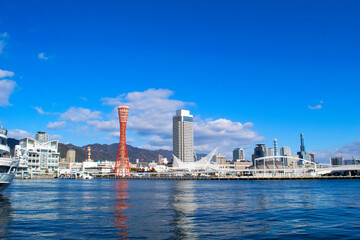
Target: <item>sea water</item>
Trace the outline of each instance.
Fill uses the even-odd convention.
[[[11,186],[0,194],[0,238],[19,239],[184,239],[354,239],[360,239],[360,180],[259,181],[210,181],[204,180],[192,181],[170,180],[128,180],[100,179],[82,180],[60,179],[39,179],[25,180],[15,179]]]

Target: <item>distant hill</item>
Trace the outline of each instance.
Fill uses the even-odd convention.
[[[14,150],[15,146],[19,144],[19,140],[12,138],[8,138],[7,141],[7,143],[11,150],[11,154],[13,157],[14,153]]]
[[[72,149],[76,150],[76,161],[83,162],[87,157],[87,147],[90,146],[91,148],[91,158],[95,160],[103,160],[116,161],[118,147],[118,143],[110,144],[111,145],[105,144],[91,144],[80,147],[71,144],[67,144],[59,143],[59,147],[60,157],[65,158],[67,150]],[[172,152],[167,150],[148,150],[135,147],[131,146],[132,145],[127,145],[128,154],[130,162],[135,163],[137,159],[144,162],[151,162],[153,159],[157,162],[159,154],[171,161],[172,157]]]
[[[76,150],[76,161],[81,162],[87,159],[87,147],[90,146],[91,148],[91,158],[94,160],[104,160],[115,161],[117,155],[118,143],[110,144],[94,144],[86,145],[81,147],[71,144],[67,144],[59,143],[58,146],[61,158],[65,158],[67,150],[72,149]],[[154,159],[157,163],[159,153],[170,161],[172,158],[172,151],[164,150],[148,150],[135,147],[127,145],[128,154],[130,162],[135,163],[137,159],[144,162],[150,162]],[[14,150],[15,145],[19,144],[18,140],[12,138],[8,138],[8,144],[11,149],[12,155]]]

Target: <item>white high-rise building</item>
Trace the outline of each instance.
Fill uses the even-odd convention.
[[[290,156],[291,155],[291,151],[290,147],[284,146],[285,147],[281,147],[280,150],[280,155],[283,156]]]
[[[290,147],[284,146],[285,147],[281,147],[280,150],[280,155],[283,156],[291,156],[291,151]],[[283,158],[284,164],[286,166],[288,166],[290,163],[288,158]]]
[[[25,138],[20,140],[18,145],[15,146],[15,157],[20,160],[21,164],[23,168],[35,171],[57,171],[59,166],[59,157],[60,153],[58,151],[58,140],[49,141],[49,136],[44,132],[38,132],[35,139],[31,138]]]
[[[173,154],[183,162],[194,162],[193,138],[193,117],[188,110],[177,110],[175,116],[173,116]]]
[[[274,156],[274,149],[270,148],[267,148],[267,156]]]

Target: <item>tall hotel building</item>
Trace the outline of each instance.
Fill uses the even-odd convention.
[[[175,116],[173,116],[173,154],[178,158],[184,162],[194,162],[193,139],[193,117],[188,110],[177,110]]]

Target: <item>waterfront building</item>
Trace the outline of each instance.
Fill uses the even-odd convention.
[[[137,168],[141,170],[142,171],[149,171],[149,163],[145,162],[141,162],[137,163]]]
[[[282,147],[280,149],[280,155],[283,156],[290,156],[291,154],[291,148],[286,146]]]
[[[351,159],[344,160],[346,159],[343,160],[343,165],[355,165],[360,164],[360,160],[359,160],[354,157]]]
[[[97,167],[99,175],[100,174],[107,174],[113,172],[113,171],[115,168],[115,162],[111,161],[104,160],[106,161],[101,161],[97,163]]]
[[[69,163],[74,163],[76,159],[76,151],[73,149],[71,149],[67,151],[66,156],[66,162]]]
[[[216,162],[214,163],[216,160],[214,157],[215,153],[217,152],[217,148],[216,148],[206,156],[201,158],[199,161],[191,162],[185,162],[178,159],[174,154],[173,159],[173,165],[172,170],[184,170],[188,171],[199,170],[215,170],[219,168],[219,166]],[[219,155],[223,157],[222,158],[221,162],[225,162],[226,164],[226,157],[222,155]],[[231,162],[231,160],[228,161]]]
[[[274,149],[271,148],[267,148],[267,154],[265,155],[270,156],[275,156],[274,153],[275,155]]]
[[[181,110],[176,110],[176,114],[173,118],[173,155],[179,159],[184,162],[194,162],[193,137],[193,117],[188,110]]]
[[[282,147],[280,149],[280,156],[290,156],[291,154],[291,148],[286,146]],[[288,166],[289,162],[288,163],[288,158],[283,158],[284,164],[286,166]]]
[[[226,158],[226,156],[224,155],[218,154],[213,156],[213,160],[212,160],[213,162],[218,164],[219,165],[225,164],[227,163]]]
[[[343,165],[343,158],[341,157],[331,157],[330,162],[331,165],[334,166]]]
[[[285,166],[287,166],[292,168],[296,168],[299,167],[299,164],[302,165],[302,163],[296,159],[300,157],[297,155],[289,155],[288,154],[289,158],[286,158],[286,165],[284,162]]]
[[[311,158],[309,153],[305,151],[304,138],[302,132],[300,135],[300,141],[301,145],[300,146],[300,150],[297,154],[299,158],[304,159],[310,161],[311,161]],[[301,160],[298,164],[301,165],[303,164]]]
[[[93,174],[108,174],[114,171],[115,166],[115,162],[114,161],[110,161],[104,160],[106,161],[90,161],[92,162],[85,161],[81,163],[80,162],[68,163],[61,163],[59,169],[59,174],[73,171],[74,172],[85,172]]]
[[[278,156],[278,142],[276,137],[273,142],[274,144],[274,156]]]
[[[158,163],[160,164],[162,162],[163,156],[164,155],[158,154]]]
[[[237,170],[250,168],[253,164],[251,162],[243,160],[238,160],[240,161],[236,161],[234,164],[234,169]]]
[[[315,157],[313,153],[309,153],[310,157],[310,161],[314,163],[315,163]]]
[[[194,161],[197,161],[198,157],[197,159],[197,154],[194,150],[193,155]]]
[[[167,165],[169,163],[167,159],[167,158],[162,157],[158,163],[159,164],[163,165]]]
[[[39,131],[36,135],[35,139],[29,137],[20,140],[19,145],[15,146],[15,157],[23,161],[22,164],[25,165],[28,170],[37,171],[57,171],[59,166],[59,157],[60,153],[58,151],[58,140],[49,141],[49,135],[45,132]]]
[[[254,162],[256,158],[259,158],[267,156],[267,147],[266,149],[265,144],[257,144],[255,148],[254,147],[254,152],[252,156],[252,161],[253,165],[255,165]]]
[[[239,160],[244,160],[245,158],[245,153],[243,149],[241,148],[237,148],[233,150],[233,162],[235,162]]]

